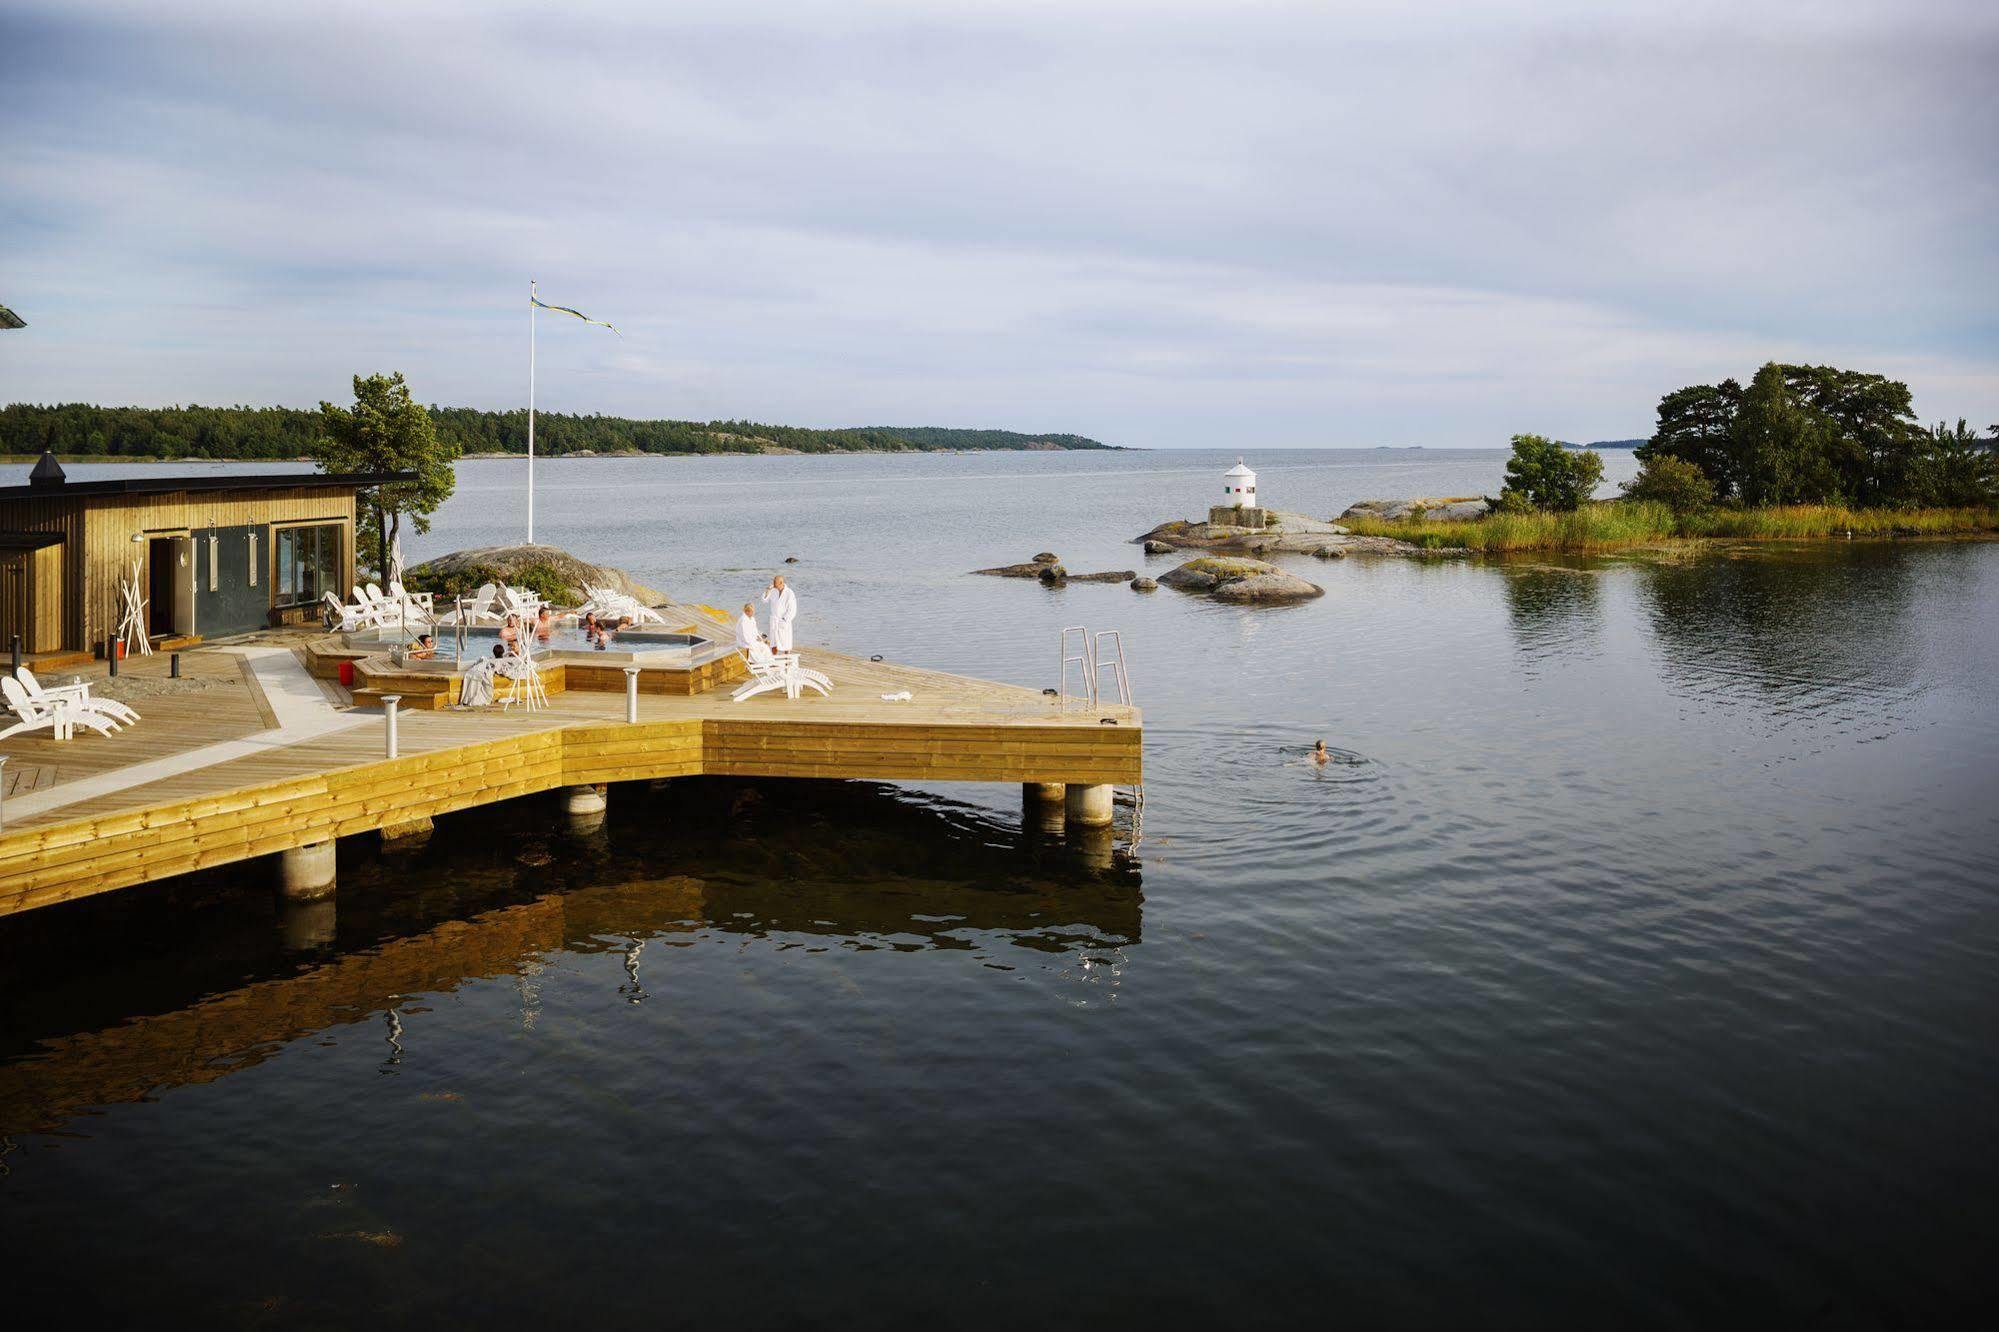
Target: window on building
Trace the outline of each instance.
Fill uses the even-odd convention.
[[[326,591],[339,593],[341,527],[338,523],[281,529],[276,536],[276,604],[280,606],[304,605],[317,602]]]

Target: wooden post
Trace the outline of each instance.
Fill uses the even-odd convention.
[[[400,695],[387,695],[382,697],[385,720],[385,757],[392,760],[399,756],[398,718]]]
[[[1064,826],[1064,783],[1027,782],[1023,784],[1023,828],[1031,832],[1046,834],[1060,834]]]
[[[1108,784],[1086,786],[1070,783],[1066,789],[1066,817],[1069,824],[1084,827],[1101,827],[1111,825],[1113,814],[1113,788]]]
[[[639,667],[628,665],[623,668],[627,680],[626,691],[626,720],[628,724],[636,724],[638,720],[638,687]]]

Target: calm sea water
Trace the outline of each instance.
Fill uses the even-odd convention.
[[[1053,683],[1062,625],[1120,629],[1147,724],[1144,835],[1135,850],[1023,828],[1017,788],[698,782],[614,791],[605,829],[577,839],[544,800],[457,816],[419,853],[345,847],[333,919],[285,917],[255,871],[127,892],[0,925],[0,1232],[19,1272],[76,1318],[312,1327],[565,1324],[597,1318],[671,1326],[1241,1324],[1936,1327],[1989,1307],[1999,1192],[1999,874],[1999,544],[1825,545],[1677,560],[1287,561],[1329,593],[1296,608],[1235,608],[1173,594],[966,577],[1051,548],[1074,570],[1171,567],[1127,542],[1160,519],[1201,513],[1235,454],[1231,453],[569,461],[541,468],[537,534],[679,595],[728,605],[785,568],[800,592],[800,640],[1038,686]],[[1362,496],[1492,492],[1503,454],[1429,451],[1255,455],[1267,503],[1325,515]],[[466,463],[457,495],[412,555],[519,538],[519,464]],[[1339,751],[1325,769],[1303,759],[1315,737]]]

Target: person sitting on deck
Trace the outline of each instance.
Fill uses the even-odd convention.
[[[493,701],[495,692],[494,680],[498,674],[508,673],[509,655],[505,645],[496,643],[489,658],[474,661],[460,676],[458,701],[452,706],[461,709],[487,706]]]
[[[740,651],[746,651],[754,644],[764,641],[757,622],[752,603],[745,603],[735,626],[735,646]]]

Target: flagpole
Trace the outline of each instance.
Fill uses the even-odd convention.
[[[530,287],[530,382],[527,448],[527,527],[526,544],[532,546],[534,542],[534,444],[535,422],[535,282],[531,278]]]

